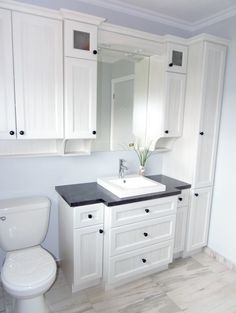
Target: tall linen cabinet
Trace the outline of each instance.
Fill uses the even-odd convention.
[[[177,140],[171,152],[167,153],[163,162],[163,174],[172,176],[178,179],[191,183],[192,187],[190,194],[190,201],[185,251],[188,253],[203,247],[207,245],[211,207],[212,194],[214,183],[214,176],[218,138],[224,75],[226,52],[226,45],[217,42],[205,40],[195,40],[190,44],[189,49],[187,80],[184,120],[183,136]]]

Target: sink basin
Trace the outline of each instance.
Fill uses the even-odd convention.
[[[162,192],[166,190],[166,186],[162,184],[142,176],[138,175],[130,175],[123,178],[111,177],[99,178],[97,179],[97,183],[120,198],[135,196],[152,193]]]

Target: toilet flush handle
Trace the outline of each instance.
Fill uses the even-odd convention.
[[[0,219],[1,221],[5,221],[6,220],[6,216],[4,216],[0,217]]]

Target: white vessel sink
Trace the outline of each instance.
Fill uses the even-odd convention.
[[[130,175],[123,178],[111,177],[99,178],[97,179],[97,183],[120,198],[128,197],[146,194],[153,193],[162,192],[166,190],[166,186],[162,184],[142,176],[138,175]]]

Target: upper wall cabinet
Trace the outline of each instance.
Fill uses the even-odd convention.
[[[174,43],[168,43],[166,49],[167,49],[166,70],[171,72],[182,73],[186,73],[187,69],[187,64],[188,50],[187,46],[182,45]]]
[[[88,24],[81,23],[76,21],[66,20],[65,23],[65,39],[64,44],[65,56],[69,57],[82,58],[88,59],[97,60],[97,26]]]
[[[63,60],[62,55],[63,51],[62,38],[62,21],[28,14],[13,12],[12,16],[13,28],[13,36],[14,58],[15,80],[16,111],[17,133],[17,137],[21,139],[63,138]]]
[[[90,60],[85,60],[73,58],[65,58],[65,139],[91,139],[96,138],[96,106],[97,98],[96,100],[97,90],[97,62]]]
[[[14,93],[13,65],[12,48],[12,40],[11,17],[11,12],[7,10],[0,9],[0,64],[0,139],[15,139],[16,137],[15,112]]]

